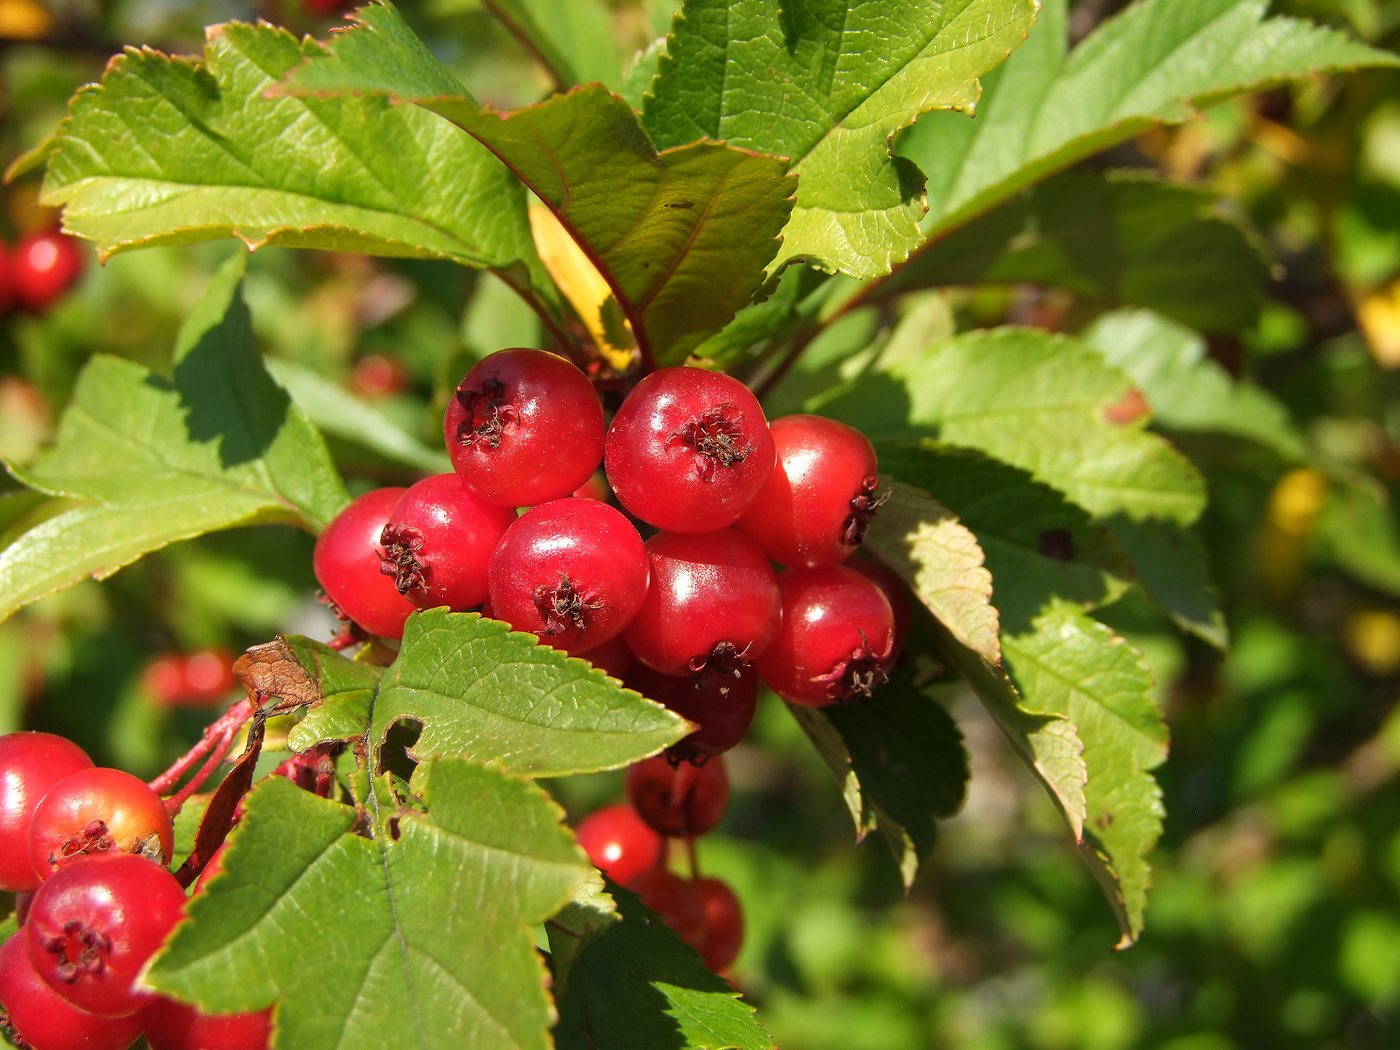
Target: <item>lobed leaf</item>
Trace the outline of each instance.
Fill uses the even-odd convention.
[[[240,291],[245,256],[240,252],[220,270],[182,328],[175,351],[173,380],[167,380],[132,362],[107,356],[94,357],[80,375],[72,400],[61,419],[55,444],[24,471],[10,470],[32,488],[89,502],[46,520],[0,551],[0,620],[20,606],[88,576],[103,579],[145,554],[178,540],[240,525],[282,521],[319,531],[348,499],[319,433],[267,373],[255,348],[248,312]]]
[[[289,70],[323,49],[272,25],[230,23],[209,29],[202,62],[170,57],[149,49],[130,49],[111,61],[101,83],[78,91],[49,158],[42,203],[64,207],[67,229],[96,241],[102,254],[155,244],[177,244],[235,236],[254,249],[265,244],[450,260],[507,271],[522,261],[537,267],[520,185],[487,151],[437,116],[416,109],[393,107],[383,98],[270,98],[269,92]]]
[[[481,107],[440,67],[428,71],[423,65],[425,50],[391,4],[377,3],[359,10],[354,28],[338,34],[328,50],[292,73],[281,90],[302,94],[378,92],[431,109],[459,125],[486,145],[550,208],[607,280],[643,351],[662,364],[679,364],[691,348],[727,323],[758,286],[791,209],[795,183],[783,160],[712,142],[679,143],[658,153],[631,107],[600,85],[585,87],[506,114]]]
[[[1158,124],[1192,120],[1201,106],[1297,78],[1365,66],[1393,66],[1400,62],[1396,56],[1364,46],[1335,31],[1290,18],[1265,18],[1266,0],[1142,0],[1101,24],[1072,51],[1068,47],[1068,0],[1045,0],[1031,39],[999,70],[986,78],[976,122],[936,113],[923,118],[899,141],[897,153],[919,165],[928,178],[929,214],[923,228],[930,234],[960,225],[1038,180]]]
[[[1101,174],[1079,171],[1059,175],[994,209],[991,213],[934,241],[873,291],[879,299],[918,287],[982,283],[1010,284],[1029,283],[1064,288],[1092,302],[1142,306],[1206,332],[1239,332],[1256,322],[1270,268],[1259,246],[1242,227],[1213,211],[1217,199],[1205,190],[1128,172]]]
[[[769,0],[688,0],[676,20],[644,104],[643,117],[648,132],[662,149],[705,139],[788,158],[800,179],[796,207],[771,271],[799,259],[862,279],[886,274],[923,241],[917,225],[925,212],[922,175],[916,168],[891,154],[890,138],[920,114],[938,108],[972,111],[979,95],[978,77],[1000,63],[1024,38],[1035,17],[1036,0],[947,0],[933,5],[906,0],[854,0],[780,5]]]
[[[304,1050],[353,1046],[495,1050],[543,1050],[550,1046],[548,982],[529,929],[561,908],[593,872],[561,821],[562,813],[540,788],[499,771],[449,759],[419,767],[413,787],[430,812],[405,811],[397,819],[398,837],[370,840],[355,834],[357,811],[319,798],[280,778],[265,779],[249,796],[244,818],[231,837],[222,870],[189,905],[190,920],[180,926],[147,972],[153,987],[215,1013],[241,1012],[276,1005],[274,1046]]]
[[[875,438],[935,437],[947,444],[976,449],[1026,471],[1100,518],[1122,513],[1132,519],[1157,518],[1188,524],[1199,516],[1205,504],[1205,483],[1194,465],[1161,438],[1145,431],[1145,418],[1113,422],[1133,390],[1125,374],[1106,364],[1099,353],[1069,338],[1029,329],[1002,328],[961,335],[836,390],[812,409],[845,420]]]
[[[708,970],[698,955],[631,893],[609,883],[620,918],[592,931],[559,980],[561,989],[555,1041],[560,1050],[771,1050],[772,1042],[730,983]],[[554,922],[547,927],[555,959],[575,947],[563,943],[581,935]]]
[[[423,732],[409,754],[420,761],[451,754],[495,764],[508,771],[536,776],[554,776],[622,766],[653,754],[684,736],[691,724],[621,685],[584,661],[543,645],[532,635],[510,631],[508,625],[476,615],[436,609],[412,615],[407,624],[399,657],[385,673],[366,728],[371,744],[378,744],[393,724],[403,718],[421,723]]]

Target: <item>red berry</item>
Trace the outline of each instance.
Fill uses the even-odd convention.
[[[737,675],[712,672],[681,677],[663,675],[637,663],[625,678],[626,686],[661,704],[700,727],[667,750],[670,757],[685,761],[703,762],[708,758],[728,751],[742,741],[754,719],[759,688],[759,677],[751,666],[742,667]]]
[[[624,680],[627,673],[635,664],[635,659],[623,635],[619,635],[586,653],[590,663],[615,679]]]
[[[52,786],[34,812],[29,832],[28,856],[39,879],[50,879],[56,871],[92,854],[111,853],[136,854],[162,865],[170,860],[173,844],[172,822],[163,802],[142,780],[122,771],[108,768],[92,768],[75,772]]]
[[[498,351],[481,361],[466,374],[449,404],[444,419],[445,440],[454,467],[470,490],[483,500],[510,507],[535,505],[570,495],[592,475],[602,459],[604,431],[603,409],[587,376],[568,361],[545,351],[521,348]]]
[[[318,582],[341,614],[373,634],[386,638],[402,637],[404,622],[416,607],[399,593],[392,580],[381,572],[380,536],[405,488],[381,488],[365,494],[350,503],[328,526],[317,540],[313,557],[313,566]]]
[[[351,387],[357,394],[368,399],[384,398],[403,391],[408,383],[408,374],[402,363],[396,359],[372,353],[357,361],[352,372]]]
[[[0,243],[0,313],[8,310],[14,300],[14,268],[13,261],[8,251],[4,250],[4,245]]]
[[[13,287],[16,299],[23,307],[36,312],[43,311],[75,282],[83,267],[84,258],[76,240],[56,230],[47,230],[27,235],[16,245],[11,263]]]
[[[654,756],[630,767],[627,776],[628,799],[644,822],[661,834],[676,837],[687,837],[706,834],[720,823],[728,804],[729,786],[722,758],[717,757],[699,766],[688,763],[673,767],[665,756]]]
[[[642,873],[656,867],[663,861],[663,838],[644,822],[630,806],[620,804],[604,807],[587,816],[577,827],[577,839],[595,867],[607,873],[615,882],[626,885]]]
[[[191,706],[206,706],[223,701],[238,683],[232,669],[233,657],[228,651],[220,649],[202,649],[189,654],[184,661],[184,701]]]
[[[712,878],[699,878],[694,881],[694,889],[700,899],[706,920],[705,936],[697,947],[706,964],[712,971],[720,972],[732,964],[742,947],[744,936],[743,910],[737,897],[725,882]]]
[[[876,455],[870,442],[858,430],[839,422],[812,415],[790,415],[773,421],[770,426],[778,462],[738,524],[770,558],[788,567],[818,567],[840,563],[860,545],[879,501],[874,494],[878,484]]]
[[[24,931],[33,968],[57,993],[77,1007],[105,1017],[125,1017],[143,1008],[155,994],[135,986],[142,969],[182,917],[186,895],[175,877],[162,867],[143,858],[122,853],[91,856],[58,871],[37,890]]]
[[[639,533],[623,514],[603,502],[570,498],[551,501],[524,513],[506,532],[490,561],[490,601],[494,617],[510,623],[515,629],[533,633],[554,647],[575,654],[586,653],[619,634],[637,612],[647,594],[649,575],[648,555]]]
[[[265,1050],[270,1046],[271,1024],[271,1008],[256,1012],[227,1015],[214,1015],[203,1013],[195,1007],[160,996],[143,1011],[141,1018],[150,1050]]]
[[[890,663],[892,664],[902,649],[910,627],[912,616],[907,587],[901,578],[882,563],[878,562],[866,555],[857,555],[845,564],[873,581],[885,595],[891,606],[894,619],[893,649]]]
[[[33,815],[45,795],[57,784],[70,775],[93,767],[92,761],[81,748],[64,738],[52,734],[36,732],[19,732],[0,736],[0,889],[16,892],[27,892],[36,889],[41,881],[30,864],[28,844]]]
[[[0,1018],[31,1050],[125,1050],[141,1035],[140,1017],[103,1018],[79,1009],[60,996],[41,979],[31,963],[25,933],[21,931],[0,945]]]
[[[844,564],[818,569],[789,569],[778,575],[783,605],[783,624],[771,647],[756,661],[762,679],[784,699],[811,706],[821,706],[866,695],[889,679],[886,670],[893,656],[893,614],[888,599],[872,580]]]
[[[643,379],[627,397],[609,427],[605,456],[607,476],[624,508],[653,526],[675,532],[710,532],[732,524],[746,511],[774,466],[774,447],[762,409],[748,388],[730,376],[696,367],[662,368]]]
[[[447,606],[459,612],[481,605],[488,593],[487,571],[493,550],[516,518],[515,510],[485,502],[466,489],[457,473],[432,476],[416,483],[404,492],[380,534],[383,555],[379,571],[393,579],[397,591],[420,609]]]
[[[644,903],[688,944],[695,948],[704,941],[705,934],[705,914],[703,904],[692,883],[662,868],[654,868],[638,876],[629,883],[627,888],[638,894]]]
[[[651,563],[651,582],[647,597],[624,633],[637,659],[663,674],[678,675],[707,669],[731,672],[765,651],[781,623],[781,603],[774,572],[763,554],[740,530],[729,528],[715,532],[694,534],[660,532],[645,543]]]
[[[168,706],[177,705],[183,701],[186,682],[185,677],[185,657],[177,653],[168,653],[151,660],[142,673],[142,684],[147,693],[160,704]]]

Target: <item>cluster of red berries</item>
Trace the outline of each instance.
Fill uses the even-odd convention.
[[[25,310],[37,313],[45,310],[75,282],[83,268],[83,255],[75,239],[55,230],[43,230],[25,235],[13,248],[0,247],[0,310],[8,308],[12,303]]]
[[[744,925],[740,901],[725,881],[693,875],[687,880],[667,869],[670,842],[679,838],[688,841],[717,827],[727,807],[730,789],[722,757],[697,766],[689,763],[673,764],[661,755],[631,766],[626,782],[630,804],[610,805],[591,814],[578,825],[577,838],[595,866],[632,891],[702,956],[707,966],[718,974],[730,967],[743,945]]]
[[[151,660],[142,671],[142,684],[146,692],[163,706],[208,707],[217,705],[228,699],[238,682],[232,670],[233,657],[227,651],[220,649],[201,649],[188,653],[166,653]]]
[[[0,1020],[19,1046],[40,1050],[126,1050],[143,1032],[152,1050],[267,1050],[270,1036],[270,1012],[216,1017],[157,995],[137,983],[142,969],[184,914],[185,890],[167,868],[173,848],[172,820],[163,801],[147,784],[120,770],[96,767],[83,750],[62,737],[26,731],[0,737],[0,888],[16,893],[21,928],[0,947]]]
[[[791,702],[818,706],[861,697],[885,680],[896,653],[898,593],[869,566],[842,563],[856,550],[877,507],[877,462],[869,440],[848,425],[800,414],[768,422],[750,390],[728,375],[694,367],[663,368],[640,380],[606,424],[601,400],[584,373],[563,358],[539,350],[511,349],[492,354],[466,374],[444,416],[445,439],[455,470],[403,488],[378,489],[356,499],[321,535],[315,551],[315,573],[337,611],[361,632],[396,639],[413,608],[478,609],[573,655],[584,656],[700,725],[676,754],[697,761],[731,748],[748,730],[760,678]],[[599,499],[575,498],[601,464],[621,510]]]

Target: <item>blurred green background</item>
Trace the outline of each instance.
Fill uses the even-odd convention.
[[[1173,435],[1211,481],[1206,537],[1232,635],[1228,657],[1186,636],[1130,593],[1102,616],[1148,655],[1173,732],[1172,758],[1159,771],[1168,815],[1142,942],[1115,953],[1116,925],[1055,812],[971,695],[954,682],[941,690],[967,738],[973,775],[965,811],[942,826],[936,855],[907,897],[881,843],[855,846],[837,787],[781,704],[766,701],[750,740],[730,757],[736,797],[723,831],[699,843],[701,868],[730,880],[744,901],[750,932],[734,975],[783,1050],[1379,1048],[1400,1045],[1400,547],[1392,508],[1400,464],[1400,73],[1368,72],[1296,86],[1214,108],[1201,121],[1153,132],[1092,162],[1093,168],[1151,168],[1220,193],[1222,208],[1255,231],[1276,266],[1257,327],[1208,340],[1208,352],[1235,376],[1249,376],[1285,401],[1323,471],[1290,467],[1265,448],[1223,436]],[[0,732],[36,727],[72,736],[99,761],[149,776],[186,748],[212,713],[159,704],[142,673],[158,655],[214,647],[234,652],[285,630],[327,637],[332,621],[315,599],[308,536],[270,527],[207,537],[149,557],[105,583],[80,585],[0,623]],[[452,266],[267,249],[253,256],[247,296],[274,368],[323,426],[353,487],[406,482],[441,462],[441,405],[472,359],[508,345],[540,345],[536,320],[497,280]],[[83,361],[100,350],[165,370],[177,324],[231,244],[145,251],[89,264],[78,286],[43,316],[10,313],[0,325],[0,454],[23,465],[47,437]],[[336,13],[298,0],[235,3],[218,0],[0,0],[0,161],[9,162],[52,130],[74,88],[99,76],[107,56],[128,43],[196,53],[205,23],[263,17],[299,32],[324,32]],[[548,82],[476,0],[415,0],[401,5],[417,29],[477,97],[504,106],[538,100]],[[1102,308],[1059,291],[1020,286],[940,292],[959,328],[1013,322],[1078,331]],[[1372,44],[1400,49],[1400,0],[1291,0],[1273,8],[1344,28]],[[670,4],[611,0],[618,56],[644,46],[668,21]],[[26,175],[5,190],[4,233],[10,241],[55,219],[35,206],[39,176]],[[0,479],[0,543],[55,509]],[[620,795],[620,777],[598,775],[555,785],[574,817]],[[1124,5],[1113,0],[1081,0],[1073,15],[1078,37]]]

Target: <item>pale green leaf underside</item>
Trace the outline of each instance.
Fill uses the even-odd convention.
[[[1205,482],[1192,464],[1160,437],[1145,431],[1142,420],[1124,425],[1110,422],[1105,413],[1129,392],[1131,385],[1125,374],[1107,365],[1099,353],[1070,339],[1035,330],[1006,328],[965,334],[930,347],[921,354],[834,393],[813,406],[814,410],[839,417],[874,436],[930,436],[948,444],[976,449],[1028,472],[1100,518],[1122,513],[1131,519],[1158,518],[1188,524],[1199,516],[1205,504]]]
[[[757,287],[790,212],[795,184],[784,161],[715,143],[686,142],[658,154],[630,106],[599,85],[585,87],[506,114],[481,107],[430,57],[391,4],[374,4],[357,12],[358,25],[331,40],[329,51],[293,72],[282,90],[308,94],[374,92],[417,103],[449,119],[485,144],[554,212],[609,283],[641,346],[663,364],[679,364],[691,348],[727,323]]]
[[[1022,709],[1068,717],[1078,729],[1088,773],[1085,795],[1087,809],[1082,846],[1122,923],[1125,945],[1135,940],[1142,928],[1150,870],[1146,858],[1160,836],[1164,813],[1160,789],[1148,771],[1166,759],[1168,731],[1151,694],[1153,682],[1139,654],[1124,640],[1078,611],[1063,606],[1039,617],[1030,633],[1003,636],[1008,669],[1020,688]]]
[[[287,522],[318,532],[348,499],[318,432],[266,373],[254,345],[248,313],[241,296],[242,254],[221,269],[181,330],[171,382],[130,361],[98,355],[85,368],[60,423],[55,444],[18,477],[44,492],[92,502],[60,514],[23,534],[0,554],[0,619],[25,603],[88,576],[104,578],[147,552],[205,532],[255,523]]]
[[[544,1050],[550,1045],[547,979],[528,928],[561,908],[593,871],[558,819],[563,815],[539,788],[496,771],[456,760],[422,767],[414,780],[432,813],[401,816],[397,841],[375,841],[353,834],[356,810],[317,798],[281,778],[267,778],[252,794],[219,874],[192,903],[190,921],[179,929],[150,972],[151,984],[212,1012],[239,1012],[277,1004],[275,1045],[283,1050],[342,1050],[371,1046],[388,1050]]]
[[[111,62],[101,84],[82,89],[75,97],[50,158],[43,200],[65,208],[65,224],[74,232],[97,241],[101,252],[233,236],[254,247],[267,243],[389,255],[449,258],[468,265],[508,268],[519,260],[535,260],[521,187],[489,153],[446,122],[419,109],[391,107],[383,98],[343,99],[268,98],[266,93],[283,75],[321,47],[272,26],[231,23],[210,29],[202,63],[169,57],[149,49],[131,49]]]
[[[887,273],[922,242],[917,224],[925,211],[920,173],[891,155],[890,137],[920,114],[937,108],[971,111],[979,96],[978,77],[997,65],[1023,40],[1035,17],[1035,0],[946,0],[936,3],[879,0],[784,6],[765,0],[688,0],[674,26],[642,110],[646,128],[660,148],[673,147],[705,138],[790,159],[800,177],[797,204],[772,269],[800,259],[862,279]]]
[[[553,776],[622,766],[653,754],[685,735],[691,725],[655,703],[625,689],[584,661],[536,643],[535,636],[510,631],[507,625],[472,614],[451,613],[441,609],[414,614],[408,621],[399,658],[385,674],[371,715],[370,739],[377,744],[393,723],[403,718],[421,722],[424,729],[413,749],[413,757],[460,756],[499,765],[508,771],[536,776]]]
[[[1071,52],[1067,52],[1067,0],[1045,0],[1040,18],[1027,43],[1001,69],[986,78],[976,121],[961,121],[945,113],[926,116],[899,142],[899,152],[919,165],[928,178],[929,216],[923,227],[930,233],[962,223],[1035,181],[1159,123],[1177,123],[1191,118],[1199,105],[1294,78],[1361,66],[1396,65],[1396,56],[1361,45],[1339,33],[1293,19],[1265,19],[1265,0],[1143,0],[1102,24]]]

